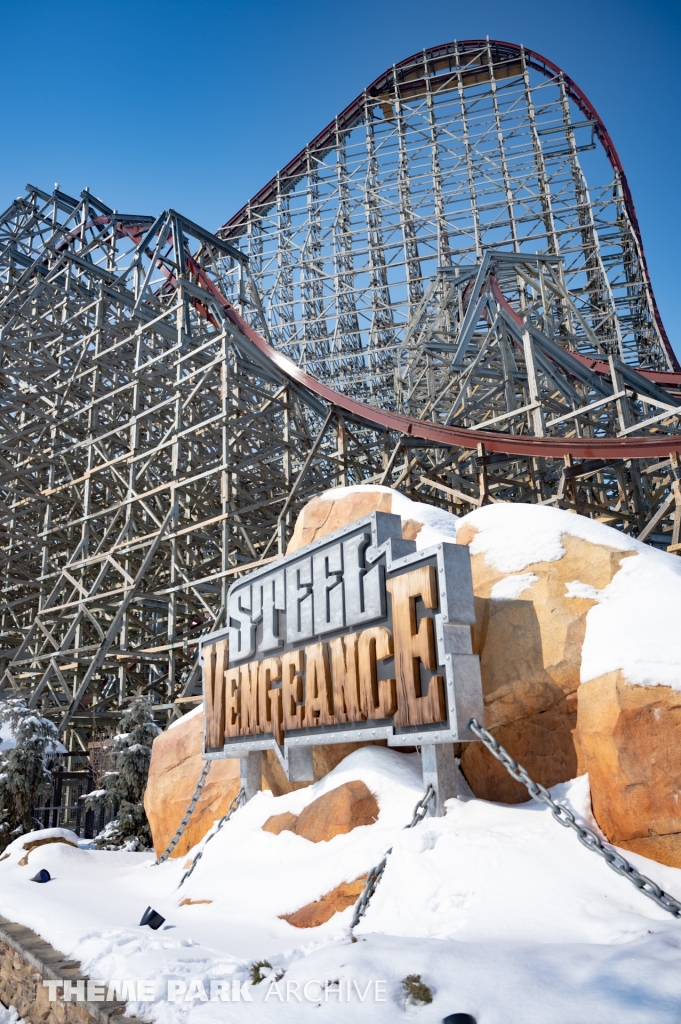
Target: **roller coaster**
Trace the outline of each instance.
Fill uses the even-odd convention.
[[[387,70],[221,228],[210,232],[171,208],[155,217],[120,213],[86,190],[77,198],[31,186],[0,217],[0,549],[3,694],[21,693],[56,722],[73,752],[113,727],[132,696],[145,693],[163,723],[196,701],[199,688],[198,638],[224,624],[227,588],[237,576],[282,554],[302,505],[323,488],[377,482],[460,514],[493,502],[539,502],[590,516],[664,549],[681,552],[681,371],[657,309],[631,193],[613,141],[588,98],[558,66],[521,45],[474,39],[424,50]]]

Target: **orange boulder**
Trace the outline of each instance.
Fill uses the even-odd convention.
[[[378,819],[379,807],[375,797],[362,781],[352,781],[342,785],[319,797],[306,806],[298,817],[288,812],[269,817],[262,827],[264,831],[279,834],[284,831],[290,831],[312,842],[328,841],[337,835],[348,833],[358,826],[372,824]]]
[[[410,517],[402,520],[402,537],[407,540],[415,540],[424,524],[418,519],[419,507],[427,507],[420,503],[410,501],[396,491],[386,487],[368,485],[360,486],[345,493],[338,491],[329,492],[329,496],[314,497],[304,506],[297,519],[293,535],[287,547],[287,555],[376,511],[397,514],[407,509]]]
[[[311,903],[288,915],[280,915],[281,918],[297,928],[310,928],[319,926],[329,920],[334,914],[342,911],[355,904],[362,893],[367,876],[363,875],[354,881],[342,883],[319,900]]]
[[[163,853],[176,831],[185,814],[204,766],[202,755],[202,714],[183,717],[176,725],[160,734],[154,741],[144,804],[151,829],[157,856]],[[240,787],[240,763],[237,758],[213,761],[195,811],[171,857],[182,857],[207,833],[214,822],[225,814]]]
[[[375,797],[363,782],[358,780],[346,783],[321,796],[305,807],[299,816],[293,830],[296,834],[313,842],[328,841],[337,835],[349,832],[359,826],[372,824],[378,819],[379,807]]]
[[[580,688],[580,669],[587,614],[596,601],[589,596],[570,596],[570,584],[577,581],[596,591],[608,585],[629,552],[618,550],[564,533],[560,541],[566,553],[560,559],[530,564],[517,573],[505,573],[487,562],[483,553],[473,554],[471,563],[477,622],[473,630],[473,651],[479,654],[487,727],[537,782],[549,787],[582,773],[581,750],[577,730],[577,704]],[[503,766],[480,743],[465,744],[461,757],[461,769],[476,796],[495,801],[514,803],[529,800],[525,787],[511,779]],[[457,542],[470,543],[478,532],[472,524],[464,522],[457,533]]]
[[[666,686],[637,686],[627,682],[619,672],[612,672],[582,684],[579,693],[578,722],[584,768],[589,774],[594,815],[610,841],[619,846],[674,867],[681,867],[681,692]]]
[[[290,812],[286,812],[272,816],[263,824],[262,829],[264,831],[277,835],[284,831],[295,831],[295,826],[298,819],[297,815]]]

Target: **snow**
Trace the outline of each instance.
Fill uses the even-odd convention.
[[[77,846],[79,842],[79,836],[71,830],[59,827],[35,830],[23,834],[8,845],[2,853],[2,858],[11,857],[16,861],[22,858],[25,852],[25,844],[32,844],[49,839],[55,840],[60,839]]]
[[[490,596],[492,600],[514,600],[520,597],[522,593],[531,588],[533,584],[539,580],[539,577],[532,573],[527,573],[518,575],[505,577],[493,585]]]
[[[458,520],[459,529],[468,524],[478,530],[470,544],[471,555],[483,554],[487,563],[502,572],[512,574],[494,584],[492,599],[517,599],[535,574],[522,572],[537,563],[558,561],[566,554],[561,538],[568,535],[627,554],[609,585],[599,591],[587,581],[576,580],[566,585],[566,597],[591,599],[597,603],[588,611],[582,653],[580,680],[586,682],[606,673],[620,671],[629,683],[643,686],[664,685],[681,691],[681,650],[678,644],[678,617],[681,606],[681,559],[641,543],[612,528],[579,515],[546,506],[498,503],[475,510]]]
[[[355,485],[346,487],[332,488],[320,494],[321,500],[336,500],[348,494],[374,492],[390,494],[392,498],[392,514],[400,515],[403,520],[413,519],[424,524],[416,537],[417,550],[422,550],[442,541],[455,542],[457,528],[461,520],[456,516],[434,506],[412,500],[391,488],[379,485]]]
[[[18,1012],[15,1007],[5,1008],[1,1002],[0,1005],[0,1024],[25,1024],[24,1020],[19,1018]]]
[[[188,719],[196,717],[203,713],[203,701],[180,718],[174,720],[167,728],[173,729],[180,722],[184,722]]]
[[[678,642],[679,614],[681,607],[681,559],[676,556],[648,549],[636,557],[624,559],[610,584],[598,593],[597,604],[588,611],[586,633],[582,648],[581,682],[585,682],[606,673],[621,670],[629,683],[644,686],[665,685],[681,692],[681,649]]]
[[[630,551],[649,553],[652,549],[610,527],[580,515],[547,506],[517,503],[498,503],[477,509],[458,520],[460,529],[465,523],[477,528],[477,532],[470,545],[471,555],[483,553],[487,563],[505,573],[517,573],[537,562],[551,562],[561,559],[566,553],[561,541],[564,535],[570,535],[594,544],[604,545],[623,552]]]
[[[465,797],[448,802],[446,818],[428,818],[412,830],[403,830],[423,789],[419,756],[369,746],[353,753],[319,783],[280,797],[260,792],[210,840],[191,877],[178,892],[185,857],[154,867],[151,854],[97,851],[52,844],[32,853],[30,869],[12,859],[0,862],[0,913],[33,929],[81,965],[91,979],[156,979],[155,997],[129,999],[127,1011],[155,1024],[204,1024],[248,1020],[293,1024],[310,1020],[341,1024],[352,1017],[375,1024],[406,1018],[431,1024],[458,1010],[475,1014],[480,1024],[571,1024],[580,1019],[617,1020],[618,1024],[678,1024],[681,1001],[681,923],[657,907],[554,821],[549,810],[539,804],[497,805]],[[269,815],[299,811],[318,796],[351,779],[361,779],[378,796],[379,821],[317,845],[286,831],[275,837],[260,828]],[[386,870],[353,942],[349,934],[352,907],[315,929],[298,930],[279,918],[374,866],[392,846]],[[218,980],[248,982],[251,964],[267,959],[274,970],[259,986],[245,988],[254,1005],[202,1002],[199,996]],[[582,821],[593,826],[586,776],[551,790]],[[681,872],[630,854],[625,855],[673,895],[681,896]],[[400,981],[417,972],[435,993],[428,1007],[405,1007]],[[193,1002],[167,1002],[167,981],[195,982]],[[333,990],[326,997],[314,980],[356,985],[350,1001],[339,1004]],[[167,921],[156,933],[138,923],[148,904]],[[49,870],[54,880],[39,887],[28,880],[42,866]],[[183,898],[213,902],[179,906]],[[307,983],[310,998],[295,1001]]]
[[[576,580],[566,584],[566,597],[573,598],[584,599],[598,601],[600,596],[600,592],[590,584]]]

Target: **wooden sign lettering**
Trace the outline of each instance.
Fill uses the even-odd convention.
[[[472,739],[467,727],[471,717],[482,717],[482,697],[478,660],[471,651],[470,626],[475,620],[468,548],[444,542],[417,552],[415,542],[402,540],[400,517],[377,512],[231,585],[228,598],[228,626],[202,640],[206,757],[242,756],[249,750],[274,748],[286,767],[289,742],[309,744],[385,737],[391,747]]]

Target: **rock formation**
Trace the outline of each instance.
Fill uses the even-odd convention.
[[[576,732],[581,660],[587,613],[594,604],[593,598],[568,596],[568,585],[577,580],[599,591],[610,582],[628,553],[593,544],[578,537],[563,535],[561,541],[566,553],[561,559],[531,564],[516,574],[504,573],[487,562],[484,554],[473,554],[471,561],[476,607],[476,624],[473,631],[473,649],[480,657],[487,727],[537,781],[548,787],[581,774],[580,745]],[[511,803],[528,800],[526,788],[512,779],[502,765],[480,744],[467,744],[462,753],[462,770],[477,797]],[[458,542],[469,543],[476,534],[465,522],[457,535]]]
[[[160,734],[154,741],[144,804],[151,829],[157,856],[162,854],[178,828],[194,792],[204,764],[202,757],[202,717],[200,713],[186,716],[173,727]],[[240,786],[240,760],[226,759],[213,762],[193,815],[172,855],[178,857],[185,855],[206,833],[215,821],[226,813]]]
[[[363,875],[351,882],[344,882],[319,899],[288,915],[280,915],[282,919],[297,928],[310,928],[319,926],[329,920],[335,913],[340,912],[355,904],[362,893],[367,876]]]
[[[413,505],[416,511],[419,507],[418,503],[407,502],[404,497],[388,488],[380,487],[357,487],[332,498],[322,496],[311,499],[300,513],[295,526],[294,533],[287,547],[287,555],[375,511],[398,514],[396,505]],[[403,538],[413,540],[424,524],[416,518],[403,517],[402,530]]]
[[[627,682],[620,672],[612,672],[580,685],[578,707],[578,728],[581,746],[583,769],[589,772],[594,816],[610,841],[619,846],[675,867],[681,867],[681,692],[666,686],[634,686]]]
[[[457,523],[456,542],[470,545],[477,620],[473,632],[473,648],[480,657],[487,727],[536,780],[548,787],[589,771],[595,817],[612,843],[681,868],[681,692],[676,688],[681,674],[681,659],[670,642],[635,686],[622,670],[605,672],[580,684],[587,619],[603,592],[633,554],[664,561],[647,562],[655,586],[658,572],[677,578],[677,565],[672,556],[658,555],[615,531],[563,511],[535,506],[499,505],[474,511]],[[288,551],[294,551],[376,510],[401,514],[403,535],[423,546],[433,526],[453,538],[452,517],[384,488],[366,487],[341,490],[313,499],[301,512]],[[154,744],[147,808],[158,848],[164,847],[182,817],[201,769],[199,717],[160,736]],[[528,800],[527,793],[478,742],[460,746],[461,768],[476,797],[512,803]],[[238,787],[238,762],[224,761],[215,764],[188,834],[175,853],[179,856],[198,840],[225,809]],[[519,545],[537,556],[503,563],[489,556],[483,540],[493,518],[509,548]],[[319,779],[360,743],[314,748],[315,779]],[[277,796],[292,789],[273,754],[265,762],[265,782]],[[284,814],[266,824],[268,831],[298,830],[299,820]],[[662,633],[655,627],[643,635],[650,650],[655,650],[663,635],[676,633],[669,621]],[[610,632],[616,648],[623,639],[619,620]],[[548,523],[551,543],[534,539]]]
[[[276,834],[289,830],[313,843],[327,841],[338,835],[347,833],[359,826],[373,824],[378,818],[379,808],[375,797],[362,781],[350,781],[317,798],[305,807],[298,817],[288,812],[270,817],[263,825],[263,830]]]
[[[187,715],[171,728],[160,734],[154,741],[144,805],[150,824],[157,857],[165,850],[183,818],[194,792],[204,764],[202,757],[202,715]],[[225,814],[240,788],[240,763],[238,759],[216,759],[212,764],[194,813],[171,857],[176,858],[185,855],[209,830],[214,822]],[[355,749],[365,744],[353,743],[339,743],[313,748],[313,765],[315,782],[322,778]],[[308,783],[290,783],[273,752],[268,750],[264,759],[263,774],[263,789],[270,789],[275,796],[303,787]]]

